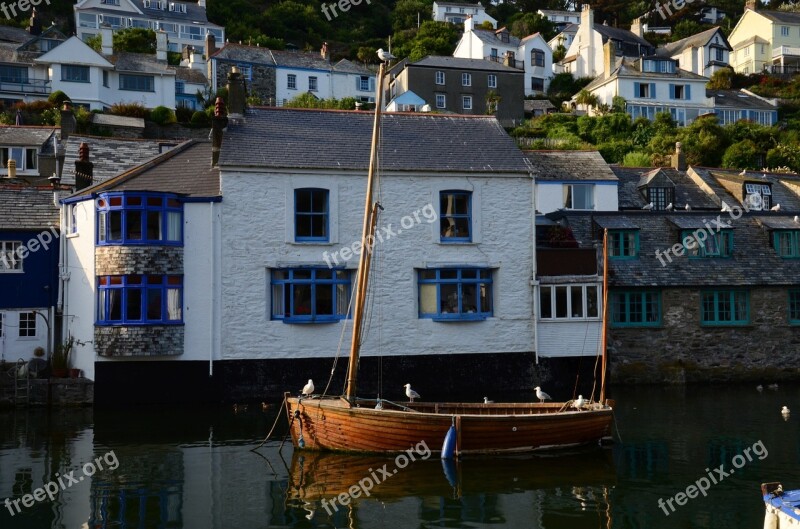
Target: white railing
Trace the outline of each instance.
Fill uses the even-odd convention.
[[[796,46],[780,46],[773,49],[772,54],[773,58],[781,56],[800,56],[800,47]]]

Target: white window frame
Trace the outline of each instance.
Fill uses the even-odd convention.
[[[539,286],[539,295],[537,300],[538,306],[538,316],[539,320],[544,322],[557,321],[597,321],[601,319],[602,315],[602,300],[600,295],[601,287],[598,283],[573,283],[571,284],[543,284]],[[559,288],[566,288],[566,316],[557,316],[556,293]],[[572,308],[572,289],[580,289],[581,295],[582,311],[582,315],[578,316],[574,315]],[[595,300],[596,315],[592,316],[588,316],[588,289],[593,287]],[[545,291],[549,289],[550,299],[550,317],[543,317],[542,297],[546,297]]]
[[[595,185],[593,184],[570,183],[570,184],[563,184],[563,201],[565,209],[576,210],[591,211],[595,209]],[[582,188],[588,188],[591,192],[590,197],[591,205],[587,208],[583,207],[579,208],[574,208],[575,200],[575,186],[579,186]],[[567,198],[569,198],[569,205],[567,202]]]
[[[436,95],[435,93],[435,98],[436,108],[438,108],[442,109],[446,108],[446,94],[438,93]],[[441,100],[441,105],[440,103]]]
[[[487,83],[488,88],[497,88],[497,78],[496,74],[488,74]]]
[[[436,71],[435,76],[435,84],[438,85],[445,85],[445,72],[443,71]]]
[[[316,76],[309,76],[308,79],[308,90],[312,92],[317,92],[319,89],[318,77]]]
[[[466,96],[462,96],[462,109],[465,110],[473,110],[473,105],[472,96],[470,96],[464,95]]]
[[[297,88],[297,78],[296,74],[287,74],[287,89],[292,90],[296,90]]]
[[[4,240],[0,242],[0,273],[24,273],[24,258],[20,257],[20,249],[23,245],[23,241],[14,241]]]
[[[462,73],[462,86],[468,87],[471,86],[471,74],[469,73]]]
[[[34,340],[38,338],[38,331],[37,318],[36,312],[32,311],[22,311],[18,313],[18,339],[23,340]],[[22,335],[23,329],[23,316],[31,315],[34,317],[32,318],[33,326],[32,324],[33,335]],[[30,328],[26,324],[26,329]]]

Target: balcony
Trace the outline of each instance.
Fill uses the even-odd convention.
[[[51,90],[51,81],[49,80],[30,79],[26,80],[9,80],[0,78],[0,93],[29,94],[50,94]]]
[[[787,56],[800,57],[800,47],[796,46],[780,46],[772,49],[772,57],[775,58],[783,56]]]
[[[507,57],[501,56],[490,55],[485,57],[485,60],[488,60],[509,66],[520,70],[524,70],[524,62],[520,60],[510,59],[505,58]]]

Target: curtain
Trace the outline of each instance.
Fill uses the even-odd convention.
[[[180,321],[182,318],[182,313],[180,289],[171,288],[167,290],[167,302],[168,320],[173,321]]]
[[[181,241],[181,213],[177,212],[169,211],[167,215],[168,225],[168,235],[167,240],[172,241]]]

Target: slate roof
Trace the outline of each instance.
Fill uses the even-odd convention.
[[[114,138],[72,135],[67,139],[64,167],[62,175],[62,183],[70,184],[75,182],[75,162],[78,158],[78,148],[81,142],[86,142],[90,149],[90,160],[94,163],[93,176],[94,182],[101,182],[109,179],[160,154],[161,145],[168,144],[174,145],[178,142],[150,140]]]
[[[93,113],[91,119],[92,123],[99,126],[129,127],[131,128],[144,129],[145,125],[145,122],[143,118],[138,118],[109,114]]]
[[[0,41],[22,44],[32,39],[34,36],[30,34],[27,30],[7,25],[0,25]]]
[[[628,30],[623,29],[596,23],[594,26],[594,30],[601,34],[603,43],[610,39],[629,44],[641,45],[643,50],[653,50],[654,48],[649,42]]]
[[[538,180],[550,180],[567,181],[576,180],[599,181],[617,181],[618,179],[598,151],[525,151],[524,154],[532,167],[534,177]]]
[[[565,16],[580,16],[581,12],[576,11],[556,10],[546,9],[539,9],[538,11],[543,15],[548,16],[546,15]]]
[[[712,28],[674,42],[665,44],[657,49],[656,52],[658,55],[670,57],[681,53],[688,48],[704,47],[717,32],[722,38],[721,44],[730,51],[732,48],[718,27]]]
[[[260,64],[279,67],[293,67],[306,68],[330,71],[332,67],[329,61],[323,58],[319,52],[286,51],[282,50],[271,50],[267,48],[226,42],[225,46],[212,55],[212,58],[230,62]]]
[[[611,73],[599,76],[589,83],[585,88],[590,91],[618,78],[640,78],[669,80],[673,79],[680,80],[699,80],[708,81],[708,78],[683,69],[677,68],[675,73],[648,72],[642,72],[639,63],[641,59],[632,60],[621,58]]]
[[[125,52],[121,52],[106,58],[115,66],[115,70],[126,72],[151,73],[171,75],[175,75],[175,69],[168,66],[167,62],[158,62],[155,54],[149,54]]]
[[[450,68],[464,70],[471,70],[492,71],[510,73],[524,74],[523,70],[516,69],[494,61],[482,59],[478,59],[460,58],[448,56],[430,56],[430,55],[408,65],[415,66],[437,68]]]
[[[757,172],[750,171],[744,177],[736,171],[728,171],[717,169],[703,169],[697,171],[699,175],[705,176],[704,180],[711,179],[725,197],[733,198],[725,201],[729,206],[744,205],[744,193],[743,184],[747,182],[771,184],[772,199],[771,204],[780,204],[783,212],[800,212],[800,196],[790,186],[800,190],[800,178],[796,175],[788,175],[775,173]]]
[[[789,24],[800,24],[800,13],[796,12],[766,10],[759,10],[755,11],[755,12],[776,23]]]
[[[49,226],[59,226],[59,209],[54,205],[53,190],[51,186],[42,186],[32,187],[7,184],[0,182],[0,230],[40,230],[45,229]]]
[[[331,70],[331,62],[323,58],[319,52],[284,51],[270,50],[276,66],[308,68],[322,70]]]
[[[679,171],[670,167],[659,168],[663,175],[669,178],[675,185],[674,195],[675,199],[674,208],[678,210],[683,210],[688,203],[693,210],[720,210],[720,204],[700,188],[685,171]],[[639,210],[648,203],[639,188],[640,182],[643,175],[653,171],[653,168],[632,168],[616,166],[611,166],[611,170],[619,179],[619,210]]]
[[[503,28],[496,30],[473,29],[473,33],[482,41],[487,44],[499,45],[502,46],[519,47],[520,41],[518,37],[509,34],[509,41],[505,42],[500,39],[498,35]]]
[[[798,264],[796,260],[779,258],[772,245],[770,231],[761,225],[760,218],[767,216],[746,214],[737,220],[731,220],[734,235],[733,253],[731,258],[691,258],[670,253],[671,263],[663,255],[667,249],[680,242],[682,230],[673,223],[673,219],[691,216],[701,219],[717,219],[708,212],[655,212],[642,211],[625,213],[571,212],[562,212],[548,215],[555,219],[562,219],[572,230],[581,247],[591,248],[602,237],[598,222],[606,222],[610,219],[623,219],[639,228],[640,255],[637,259],[609,260],[609,281],[612,287],[678,287],[775,286],[797,284]],[[718,213],[722,221],[730,220],[728,213]],[[664,267],[656,256],[656,249],[661,251]]]
[[[535,110],[548,110],[556,108],[549,100],[528,100],[527,98],[524,102],[524,108],[525,112],[532,112]]]
[[[375,72],[371,71],[362,65],[352,62],[346,59],[342,59],[333,66],[333,70],[338,72],[359,74],[362,75],[370,75],[374,76],[377,74]]]
[[[255,108],[247,110],[243,123],[229,124],[225,135],[219,165],[223,167],[256,167],[267,168],[368,170],[374,116],[371,112],[314,110],[281,108]],[[528,169],[522,154],[494,117],[395,113],[386,113],[382,118],[381,168],[386,171],[527,173]]]
[[[214,197],[221,196],[219,171],[218,167],[211,167],[211,142],[205,141],[189,140],[169,151],[113,178],[89,188],[80,191],[75,194],[81,196],[103,191],[147,191],[173,193],[194,197]]]
[[[714,97],[714,106],[723,108],[728,107],[739,109],[768,110],[775,110],[778,108],[762,98],[756,96],[742,91],[730,90],[718,90],[706,89],[706,97]]]
[[[5,126],[0,126],[0,145],[7,146],[43,146],[48,140],[52,141],[52,137],[57,129],[53,127],[27,126]]]
[[[197,69],[184,67],[175,68],[176,80],[196,84],[207,84],[207,79],[205,73],[202,71]]]

